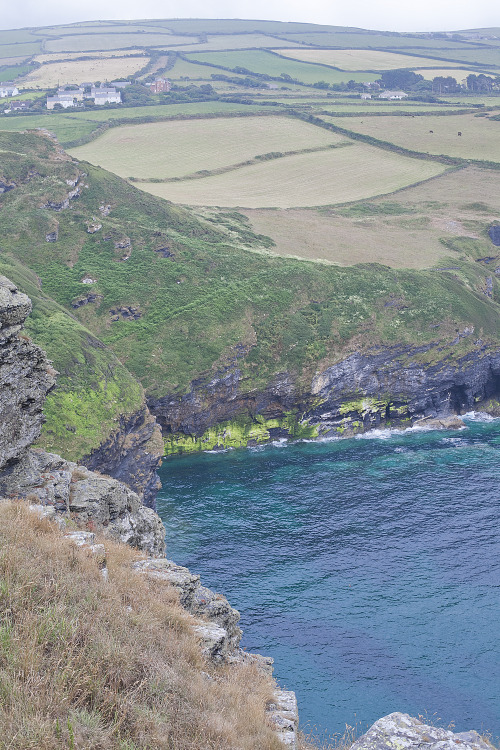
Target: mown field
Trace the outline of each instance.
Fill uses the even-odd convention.
[[[471,114],[464,115],[405,117],[388,116],[377,118],[350,118],[347,127],[344,121],[338,123],[351,130],[378,138],[412,150],[432,154],[442,154],[467,159],[490,160],[500,163],[500,122],[491,120],[486,117],[477,117]]]
[[[295,119],[280,117],[248,117],[150,123],[114,128],[90,143],[70,151],[73,156],[103,167],[123,177],[160,178],[178,177],[205,170],[212,170],[236,164],[270,152],[296,151],[309,148],[324,147],[342,142],[342,137]]]
[[[123,48],[129,48],[137,46],[152,46],[185,44],[189,42],[197,42],[196,38],[191,39],[166,33],[162,34],[154,33],[116,33],[109,33],[69,35],[61,38],[56,38],[45,42],[45,48],[47,52],[59,52],[66,51],[73,52],[93,50],[109,50]]]
[[[265,74],[274,77],[279,77],[285,74],[303,83],[310,84],[320,81],[325,81],[331,84],[353,79],[357,82],[373,80],[373,74],[365,73],[352,73],[347,74],[322,66],[307,63],[303,63],[262,50],[242,50],[244,51],[224,52],[188,53],[188,59],[198,62],[206,62],[213,65],[231,69],[238,68],[244,68],[255,73]]]
[[[23,80],[22,85],[26,87],[49,88],[59,85],[79,83],[86,81],[107,81],[132,75],[145,66],[150,58],[144,56],[122,57],[113,57],[53,63],[46,64],[28,74]]]
[[[245,210],[253,230],[271,237],[275,243],[272,252],[282,255],[329,262],[345,266],[355,263],[379,263],[397,268],[426,268],[452,265],[466,254],[487,255],[491,252],[491,244],[485,229],[498,218],[498,207],[500,203],[500,173],[470,168],[453,170],[423,184],[403,189],[392,195],[335,209]]]
[[[34,61],[43,64],[66,60],[72,60],[76,59],[81,60],[87,57],[94,58],[124,57],[132,54],[136,55],[141,54],[146,54],[144,49],[134,49],[134,51],[121,49],[104,51],[82,52],[46,53],[38,55],[34,58]]]
[[[234,207],[281,207],[329,205],[364,199],[377,195],[389,193],[416,182],[427,179],[443,172],[445,168],[442,164],[420,160],[411,159],[358,143],[330,150],[286,157],[246,167],[215,176],[172,183],[137,183],[138,187],[152,194],[181,204]]]
[[[417,57],[409,55],[377,50],[353,49],[332,50],[320,49],[304,49],[280,49],[279,54],[299,61],[322,64],[336,67],[346,71],[380,71],[405,68],[412,69],[435,66],[436,60],[429,57]]]

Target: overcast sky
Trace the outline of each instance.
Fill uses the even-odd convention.
[[[500,26],[500,3],[496,0],[416,0],[407,2],[400,0],[182,0],[88,0],[4,0],[0,20],[0,27],[5,29],[68,23],[87,20],[151,18],[228,18],[265,19],[351,26],[373,29],[405,31],[453,30],[494,26]]]

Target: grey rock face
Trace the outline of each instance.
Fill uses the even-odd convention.
[[[16,462],[7,467],[0,476],[0,496],[24,499],[46,507],[51,506],[60,513],[69,514],[79,526],[94,528],[113,538],[127,543],[153,555],[163,555],[165,531],[161,520],[152,509],[144,507],[138,495],[122,483],[112,478],[94,473],[85,467],[66,460],[57,455],[30,449]]]
[[[145,406],[130,416],[122,416],[117,430],[103,443],[88,455],[81,458],[81,463],[93,470],[98,470],[113,477],[126,484],[139,495],[142,496],[144,505],[154,509],[157,491],[161,486],[157,472],[164,450],[160,427]]]
[[[46,394],[55,386],[54,371],[43,350],[31,343],[30,339],[18,337],[26,318],[31,311],[31,302],[27,296],[19,292],[14,284],[4,277],[0,277],[0,469],[19,458],[31,443],[39,436],[44,419],[42,409]]]
[[[134,569],[154,578],[165,581],[170,584],[178,591],[181,605],[198,620],[197,631],[202,641],[204,650],[209,658],[217,662],[227,661],[230,656],[237,653],[242,634],[241,630],[238,625],[240,614],[237,610],[233,609],[225,597],[212,591],[201,585],[199,576],[191,573],[188,569],[178,565],[167,559],[147,559],[134,564]]]
[[[351,750],[456,750],[457,746],[462,750],[493,750],[493,746],[475,731],[457,733],[425,724],[407,714],[396,712],[376,721],[369,730],[351,746]]]
[[[386,425],[393,427],[408,426],[424,418],[440,419],[479,408],[489,400],[500,396],[500,348],[490,347],[477,339],[468,353],[461,356],[453,356],[454,346],[465,338],[472,342],[473,328],[464,328],[452,342],[431,344],[419,347],[396,345],[354,353],[314,376],[309,387],[300,386],[290,373],[278,373],[265,389],[258,392],[247,389],[241,372],[236,366],[209,379],[193,381],[190,391],[182,396],[166,396],[160,399],[150,399],[148,405],[160,424],[165,435],[179,432],[198,437],[214,424],[231,420],[240,415],[261,415],[267,418],[281,418],[290,410],[295,410],[300,421],[316,426],[320,434],[327,435],[359,432]],[[270,430],[272,439],[287,434],[278,430]]]

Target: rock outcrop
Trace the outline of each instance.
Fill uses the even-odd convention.
[[[200,438],[210,427],[239,419],[282,420],[293,411],[297,424],[314,429],[316,436],[348,435],[380,427],[407,427],[425,419],[441,420],[473,410],[487,409],[491,399],[498,399],[500,392],[500,348],[490,346],[479,339],[473,340],[474,329],[463,329],[452,342],[413,347],[400,344],[353,353],[315,375],[307,387],[303,385],[290,372],[278,373],[267,387],[258,391],[248,387],[240,369],[236,366],[209,378],[194,381],[188,394],[180,396],[173,395],[149,400],[149,406],[162,428],[164,436],[185,435]],[[269,438],[293,436],[288,426],[276,425],[269,430]]]
[[[20,333],[26,318],[31,311],[31,301],[26,295],[18,291],[15,285],[4,276],[0,277],[0,470],[16,461],[40,434],[44,419],[42,410],[46,395],[55,385],[55,372],[43,351]]]
[[[457,733],[426,724],[404,713],[396,712],[377,720],[368,731],[351,746],[350,750],[454,750],[458,747],[462,750],[494,750],[493,746],[475,731]]]
[[[31,301],[4,277],[0,277],[0,497],[23,498],[71,515],[74,521],[83,526],[93,525],[112,537],[129,543],[153,555],[164,554],[164,527],[154,511],[145,507],[137,493],[116,479],[96,473],[54,454],[34,450],[30,447],[40,434],[44,419],[43,408],[46,395],[55,385],[55,372],[42,349],[34,345],[21,331],[25,320],[31,310]],[[157,464],[147,455],[142,462],[145,467],[135,480],[141,490],[151,482],[151,467]],[[154,426],[151,417],[141,436],[145,447],[151,443]],[[122,445],[120,456],[127,452]],[[142,414],[143,424],[149,420]],[[115,456],[115,468],[120,459]]]
[[[154,509],[157,491],[161,486],[157,473],[164,450],[160,427],[146,406],[131,415],[121,417],[118,428],[96,449],[81,459],[81,463],[93,470],[98,470],[124,483],[142,497],[144,505]]]

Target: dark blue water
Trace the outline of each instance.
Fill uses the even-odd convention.
[[[333,442],[284,444],[166,460],[162,469],[163,490],[157,506],[167,528],[168,556],[202,575],[203,583],[225,594],[242,615],[244,648],[274,657],[278,682],[297,692],[301,722],[328,734],[343,733],[346,723],[363,730],[381,716],[397,710],[454,723],[458,731],[474,727],[500,737],[500,420],[470,423],[460,432],[415,432]]]

